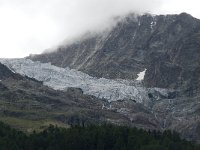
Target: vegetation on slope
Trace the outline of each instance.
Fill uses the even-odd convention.
[[[181,139],[177,133],[173,133],[169,131],[166,131],[162,133],[157,131],[149,132],[139,129],[120,126],[107,125],[82,127],[76,126],[67,129],[65,128],[61,128],[51,125],[43,131],[39,133],[34,132],[29,135],[11,128],[3,123],[0,123],[0,149],[3,150],[80,150],[141,150],[199,150],[200,146],[194,144],[194,143],[186,141]]]

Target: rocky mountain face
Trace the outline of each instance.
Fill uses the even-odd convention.
[[[14,127],[22,130],[27,132],[31,132],[34,130],[40,130],[44,128],[50,124],[55,124],[59,126],[67,127],[70,125],[86,125],[95,123],[96,124],[100,124],[106,122],[110,122],[116,124],[122,124],[122,122],[126,124],[130,124],[131,123],[127,117],[119,113],[114,112],[107,109],[102,109],[102,105],[108,105],[106,101],[100,100],[94,97],[95,96],[84,95],[81,89],[75,88],[69,88],[65,91],[60,91],[54,90],[44,85],[40,82],[36,80],[13,72],[6,67],[2,64],[0,64],[0,120],[9,124]],[[145,127],[149,127],[148,126],[144,124]]]
[[[186,139],[200,141],[200,37],[200,21],[185,13],[178,15],[165,15],[154,16],[149,14],[138,16],[131,14],[123,18],[110,30],[103,33],[99,33],[88,35],[79,39],[73,43],[65,45],[59,46],[56,51],[37,55],[32,55],[27,58],[32,60],[25,59],[13,60],[0,60],[0,62],[7,66],[0,65],[0,74],[1,114],[7,121],[11,118],[35,121],[40,121],[45,119],[67,125],[73,123],[83,124],[109,122],[117,124],[128,125],[148,129],[158,129],[162,131],[168,129],[177,131]],[[139,83],[135,81],[137,74],[146,70],[144,80]]]
[[[200,54],[200,20],[194,18],[188,14],[184,13],[178,15],[165,15],[153,16],[148,14],[140,16],[138,16],[131,14],[120,20],[109,32],[96,34],[87,37],[68,45],[62,45],[54,52],[31,56],[29,58],[33,60],[38,60],[42,62],[50,62],[54,65],[61,67],[70,67],[79,70],[96,77],[102,77],[114,79],[120,78],[125,79],[136,79],[138,73],[142,71],[146,68],[147,69],[144,82],[147,87],[154,87],[180,89],[184,89],[190,95],[194,95],[200,92],[200,60],[199,62]]]
[[[5,84],[3,84],[1,92],[3,93],[10,88],[12,89],[11,94],[20,95],[16,97],[12,96],[11,97],[7,96],[3,101],[13,101],[9,103],[9,107],[3,103],[1,107],[4,107],[3,115],[7,117],[11,117],[23,119],[35,120],[40,121],[46,119],[57,121],[66,125],[72,124],[87,125],[93,123],[97,124],[107,122],[122,125],[136,126],[136,127],[153,130],[154,129],[163,131],[168,129],[178,131],[186,139],[200,141],[200,131],[199,133],[200,117],[199,111],[200,109],[199,96],[191,97],[187,97],[181,94],[180,91],[155,88],[147,88],[138,83],[138,81],[101,79],[95,78],[73,69],[56,67],[46,63],[34,62],[27,59],[0,59],[0,62],[6,65],[11,70],[10,73],[13,76],[18,73],[26,77],[26,82],[25,86],[21,82],[25,82],[23,77],[19,75],[22,79],[12,80],[9,79],[0,81]],[[53,90],[43,85],[46,85],[56,90]],[[18,115],[20,111],[22,116]],[[40,80],[36,82],[34,79]],[[11,72],[16,72],[15,74]]]
[[[120,100],[132,100],[136,102],[140,103],[146,106],[148,106],[150,102],[149,94],[157,93],[161,96],[156,99],[160,99],[162,97],[170,97],[174,93],[176,93],[176,91],[166,89],[156,88],[147,88],[143,87],[141,81],[116,80],[111,80],[109,79],[92,77],[86,74],[76,70],[67,68],[62,68],[54,66],[49,63],[34,62],[30,60],[26,59],[0,59],[0,62],[9,67],[12,71],[28,77],[33,78],[39,81],[43,82],[43,84],[48,86],[56,90],[65,90],[70,87],[78,88],[82,89],[83,93],[85,94],[94,96],[100,99],[105,99],[109,102]]]
[[[7,123],[13,127],[20,129],[27,132],[32,132],[33,130],[40,131],[50,124],[54,124],[60,126],[69,127],[69,125],[77,125],[86,126],[92,124],[96,124],[111,123],[119,125],[123,125],[134,126],[140,128],[155,130],[156,129],[162,129],[159,122],[150,108],[139,102],[129,99],[108,102],[107,98],[101,99],[91,95],[84,94],[83,90],[77,87],[75,88],[68,85],[67,88],[62,88],[58,90],[59,77],[55,77],[58,73],[62,74],[62,68],[48,66],[50,64],[42,64],[38,62],[31,62],[31,60],[19,59],[15,60],[9,59],[1,59],[0,61],[6,65],[0,64],[0,120]],[[151,103],[155,100],[159,100],[161,96],[159,91],[150,94],[152,102],[148,99],[147,103]],[[76,73],[81,77],[83,73],[68,69],[69,75],[73,73],[74,77]],[[57,83],[51,84],[44,85],[46,82],[57,79]],[[69,80],[64,74],[67,72],[63,72],[63,78]],[[40,81],[37,77],[40,72],[41,76]],[[35,69],[41,65],[41,70]],[[45,71],[49,73],[47,76]],[[73,80],[69,82],[73,84]],[[47,86],[53,87],[51,89]],[[41,72],[42,69],[45,72]],[[59,70],[59,72],[55,72]],[[50,75],[54,75],[54,77]]]

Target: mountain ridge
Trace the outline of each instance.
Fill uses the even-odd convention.
[[[33,61],[26,59],[19,59],[19,63],[12,60],[1,61],[11,70],[14,71],[11,75],[19,73],[23,80],[12,79],[2,80],[0,86],[3,92],[2,104],[6,103],[4,99],[15,100],[8,104],[14,106],[14,111],[5,105],[8,110],[2,112],[3,115],[20,117],[21,113],[16,113],[15,109],[19,111],[19,106],[33,106],[37,103],[48,115],[39,117],[48,118],[51,114],[55,120],[67,125],[71,123],[80,124],[101,123],[105,121],[119,125],[128,125],[146,129],[170,130],[174,130],[180,133],[183,138],[200,142],[200,114],[199,116],[200,105],[199,101],[200,97],[200,21],[185,13],[177,15],[151,15],[147,14],[139,16],[129,15],[120,20],[110,31],[89,36],[68,45],[61,45],[55,52],[51,52],[39,55],[34,55],[27,57]],[[126,88],[119,92],[121,88],[138,77],[138,74],[146,70],[142,84],[144,89],[151,88],[162,88],[173,91],[166,95],[158,91],[153,91],[141,92],[138,96],[134,97],[134,93],[129,93],[132,97],[117,99],[115,96],[116,101],[110,101],[102,96],[100,97],[84,93],[89,84],[90,91],[93,90],[94,94],[99,94],[98,87],[104,88],[104,94],[110,91],[111,95],[114,89],[118,90],[115,94],[120,96],[124,93],[129,92]],[[43,85],[56,86],[64,84],[64,80],[59,80],[54,76],[63,72],[58,79],[66,79],[67,74],[71,72],[71,78],[70,86],[66,86],[68,89],[63,88],[53,89]],[[74,81],[75,74],[85,74],[83,80]],[[28,98],[29,105],[19,101],[25,93]],[[147,102],[142,104],[136,97],[140,97]],[[28,113],[28,117],[37,119],[36,115]],[[24,76],[27,76],[28,83],[24,84]],[[106,81],[101,84],[93,84],[98,81]],[[41,71],[43,76],[37,76]],[[7,93],[6,92],[9,88],[13,89]],[[123,84],[117,84],[123,80]],[[39,80],[38,84],[33,80]],[[109,85],[108,89],[103,86]],[[13,103],[18,100],[19,104]],[[79,86],[75,86],[77,81]],[[53,68],[58,71],[51,70]],[[51,84],[52,78],[54,82]],[[38,115],[33,109],[32,111]],[[30,77],[33,78],[30,82]]]
[[[7,68],[7,67],[0,63],[0,72],[4,72],[0,79],[0,120],[7,123],[13,127],[29,133],[35,130],[40,131],[46,127],[50,124],[54,124],[59,126],[68,127],[71,125],[80,125],[84,124],[86,126],[90,124],[100,124],[106,122],[112,122],[106,119],[110,118],[114,124],[119,124],[122,122],[129,124],[129,120],[125,117],[118,113],[114,113],[106,109],[102,109],[103,103],[106,107],[107,103],[99,100],[97,98],[83,94],[82,90],[75,88],[70,88],[66,91],[62,91],[54,90],[48,87],[43,85],[42,82],[36,80],[13,72]]]
[[[200,141],[199,128],[199,121],[200,117],[198,112],[200,107],[199,96],[186,97],[181,94],[176,92],[168,93],[150,90],[146,93],[148,98],[142,103],[136,99],[123,99],[115,101],[109,101],[105,99],[100,99],[93,96],[85,95],[81,89],[67,87],[68,89],[63,88],[56,91],[44,88],[41,83],[49,82],[52,78],[58,79],[50,74],[57,74],[56,72],[51,70],[50,64],[43,64],[39,62],[31,62],[30,60],[22,59],[14,60],[8,59],[10,60],[0,60],[3,63],[12,69],[13,71],[22,75],[37,79],[40,79],[39,86],[34,86],[29,84],[22,88],[31,91],[31,95],[27,93],[30,100],[29,105],[35,105],[35,100],[41,103],[39,105],[44,112],[47,108],[48,115],[43,117],[39,114],[36,118],[41,117],[45,119],[49,118],[48,114],[52,115],[54,120],[59,121],[65,125],[72,124],[83,124],[87,125],[92,123],[97,124],[107,122],[119,125],[123,125],[134,126],[140,128],[153,130],[154,129],[162,131],[167,130],[174,130],[180,133],[182,137],[191,140]],[[16,84],[13,85],[12,80],[7,80],[6,84],[13,88],[20,87]],[[8,116],[13,115],[15,111],[7,109],[6,114]],[[11,95],[26,92],[20,88],[20,91],[18,90]],[[67,72],[64,72],[65,76],[61,77],[66,80],[66,73],[70,73],[69,69],[66,67]],[[24,105],[20,101],[17,108]],[[42,74],[41,78],[37,77],[38,72]],[[9,96],[8,95],[7,100],[11,100],[14,98]],[[35,66],[40,67],[41,70],[37,70]],[[49,74],[40,71],[42,70],[49,72]],[[22,97],[15,97],[15,101]],[[60,69],[57,67],[52,67],[56,70]],[[15,103],[13,102],[8,105],[15,105]],[[34,87],[37,89],[32,89],[29,85]],[[55,84],[60,82],[57,79]],[[112,84],[114,88],[117,85]],[[145,96],[139,93],[141,97]],[[48,68],[44,68],[45,65]],[[82,74],[84,73],[78,72],[76,72]],[[107,78],[106,81],[110,81]],[[24,107],[21,111],[24,111]],[[98,78],[96,78],[97,82]],[[137,85],[133,85],[137,87]]]
[[[35,61],[38,60],[42,62],[50,62],[54,65],[61,67],[67,67],[74,68],[96,77],[101,77],[113,79],[119,78],[126,79],[137,79],[137,74],[147,68],[147,71],[144,80],[145,85],[149,87],[172,88],[176,89],[180,87],[186,91],[193,88],[199,90],[200,85],[195,80],[200,80],[197,75],[192,75],[188,77],[191,72],[197,70],[195,74],[199,74],[198,69],[200,65],[198,59],[200,57],[199,46],[200,21],[188,14],[183,13],[178,15],[163,15],[153,16],[148,14],[135,17],[135,15],[129,15],[117,23],[117,24],[109,33],[101,35],[101,34],[89,37],[84,40],[67,45],[61,46],[54,52],[46,54],[36,55],[27,57]],[[190,87],[189,83],[193,83],[194,84]],[[160,72],[155,70],[163,70]]]

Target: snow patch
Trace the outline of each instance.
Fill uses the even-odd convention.
[[[144,77],[147,69],[145,69],[145,70],[137,74],[138,76],[139,77],[135,80],[140,81],[144,80]]]
[[[154,16],[153,19],[151,23],[150,22],[150,27],[153,31],[154,26],[156,26],[157,22],[156,23],[156,18]]]

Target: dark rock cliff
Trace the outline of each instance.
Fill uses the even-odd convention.
[[[143,128],[148,129],[155,129],[159,128],[159,125],[154,118],[153,114],[152,114],[143,106],[139,106],[144,109],[134,112],[135,116],[141,115],[139,113],[144,113],[151,118],[152,122],[150,120],[148,123],[144,122],[132,121],[125,115],[120,113],[116,110],[110,109],[111,104],[104,100],[96,98],[96,97],[84,94],[82,90],[77,88],[69,88],[65,91],[54,90],[44,85],[40,82],[30,78],[22,76],[11,71],[4,65],[0,64],[0,121],[4,121],[14,127],[22,130],[27,132],[32,131],[35,129],[39,130],[43,129],[45,125],[47,126],[49,122],[54,124],[55,123],[64,124],[65,126],[74,125],[82,125],[86,126],[92,124],[102,124],[106,122],[115,124],[120,125],[129,125]],[[132,108],[136,108],[138,104],[134,102],[130,101]]]
[[[182,134],[182,136],[188,139],[200,141],[199,127],[200,121],[199,113],[200,107],[199,99],[200,101],[200,20],[194,18],[188,14],[184,13],[177,15],[165,15],[153,16],[148,14],[140,16],[138,16],[131,14],[119,21],[113,29],[106,33],[94,34],[68,45],[62,45],[54,52],[31,56],[29,58],[33,60],[38,60],[42,62],[50,62],[54,65],[62,67],[68,67],[80,70],[93,76],[100,77],[110,78],[114,79],[118,78],[129,79],[136,79],[138,73],[147,69],[144,79],[145,86],[150,87],[156,87],[177,89],[179,97],[175,97],[176,93],[172,93],[171,97],[162,99],[158,101],[154,100],[151,108],[144,108],[144,106],[140,106],[136,103],[125,101],[122,102],[118,101],[111,104],[116,111],[126,116],[132,121],[141,124],[149,124],[147,126],[155,127],[157,125],[160,130],[170,129],[175,130]],[[109,103],[107,109],[110,109]],[[150,92],[150,97],[153,97]]]
[[[200,30],[200,20],[194,18],[188,14],[184,13],[178,15],[164,15],[154,16],[147,14],[142,16],[138,16],[131,14],[127,16],[117,23],[117,24],[112,30],[107,33],[94,34],[84,39],[69,45],[60,46],[55,52],[38,55],[30,56],[31,60],[38,60],[42,62],[50,62],[54,65],[62,67],[68,67],[77,69],[93,76],[109,78],[114,78],[133,79],[137,78],[137,74],[146,68],[147,70],[144,81],[145,85],[149,87],[174,88],[181,88],[193,94],[200,89]]]

